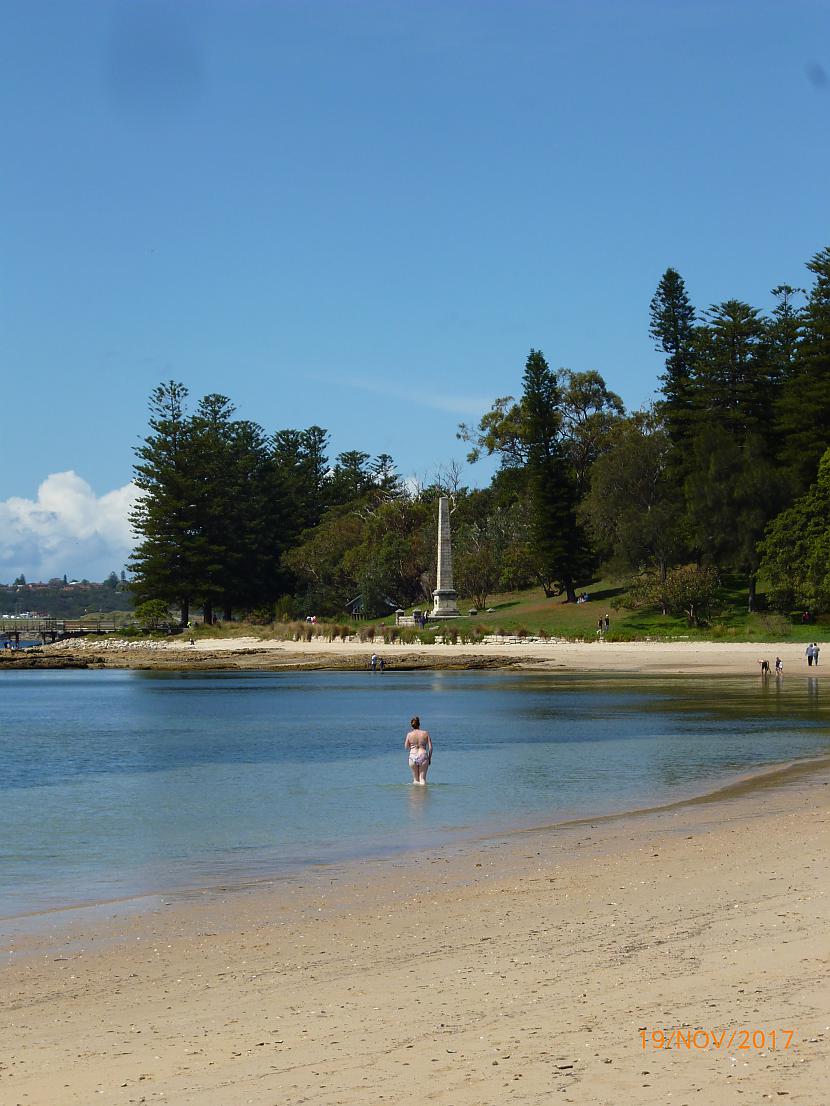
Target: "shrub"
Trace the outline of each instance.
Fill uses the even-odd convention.
[[[289,595],[283,595],[275,604],[273,610],[273,615],[274,619],[282,622],[288,622],[296,618],[299,611],[297,603],[293,596]]]
[[[762,615],[760,619],[764,629],[765,635],[771,640],[778,640],[788,638],[792,635],[792,627],[790,621],[782,614],[769,613]]]
[[[254,625],[264,626],[271,624],[274,620],[275,614],[273,606],[264,605],[253,609],[248,613],[246,621]]]
[[[160,629],[169,625],[171,621],[167,603],[159,599],[154,600],[148,600],[137,605],[135,609],[135,616],[141,629],[145,631]]]

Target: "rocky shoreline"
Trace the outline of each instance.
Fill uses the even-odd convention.
[[[191,651],[184,647],[171,647],[167,642],[147,641],[130,642],[120,640],[87,642],[75,640],[17,652],[7,652],[0,660],[5,667],[19,669],[122,669],[178,671],[243,670],[366,670],[367,657],[355,647],[355,652],[291,652],[291,643],[284,643],[287,651],[277,651],[268,645],[239,648],[201,648]],[[459,652],[450,656],[411,651],[384,656],[386,671],[459,670],[496,669],[515,666],[521,658]]]

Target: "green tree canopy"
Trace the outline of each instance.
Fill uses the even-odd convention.
[[[778,609],[788,612],[797,607],[819,612],[830,610],[830,448],[820,459],[817,481],[789,507],[780,513],[769,525],[759,547],[762,569],[766,578],[770,600]]]
[[[614,427],[605,453],[597,459],[591,471],[591,487],[583,508],[598,546],[608,552],[628,568],[637,571],[654,566],[662,578],[684,548],[683,519],[683,503],[670,468],[672,445],[667,429],[655,411],[637,412]]]

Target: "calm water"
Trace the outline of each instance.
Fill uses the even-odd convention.
[[[515,827],[644,806],[704,791],[746,769],[830,751],[830,731],[819,682],[800,676],[762,686],[760,679],[577,677],[480,673],[163,673],[61,671],[0,673],[0,917],[62,905],[285,872],[304,865],[451,841]],[[437,747],[428,789],[412,788],[402,744],[409,717],[419,712]]]

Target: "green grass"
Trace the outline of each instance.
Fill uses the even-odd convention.
[[[467,635],[484,626],[491,634],[502,630],[510,634],[522,629],[534,636],[543,631],[550,636],[571,639],[594,640],[597,635],[597,620],[607,613],[610,619],[610,630],[605,636],[608,641],[642,640],[739,641],[801,641],[824,640],[828,627],[827,618],[820,618],[818,624],[801,625],[799,613],[788,616],[762,610],[751,615],[747,611],[746,583],[738,578],[726,577],[710,613],[710,623],[704,627],[690,627],[684,615],[663,615],[657,610],[631,610],[624,606],[626,589],[617,579],[599,579],[577,589],[589,593],[589,602],[577,605],[564,603],[562,597],[547,599],[539,588],[488,597],[487,609],[473,618],[465,615],[451,622],[460,635]],[[464,613],[473,605],[471,600],[460,599],[458,608]]]
[[[525,632],[529,635],[591,641],[597,638],[597,620],[608,613],[611,627],[605,638],[610,641],[634,640],[763,642],[829,640],[830,616],[821,617],[818,624],[801,625],[799,611],[787,616],[772,612],[747,613],[746,581],[726,576],[711,611],[710,624],[701,628],[689,627],[685,616],[663,615],[658,610],[633,610],[625,607],[625,587],[619,580],[604,577],[579,587],[591,596],[587,604],[564,604],[562,597],[546,598],[540,588],[489,596],[486,609],[471,617],[465,613],[474,605],[470,599],[459,599],[462,617],[445,624],[431,623],[423,633],[410,628],[400,630],[402,642],[433,641],[443,628],[471,641],[482,634]],[[322,621],[313,628],[302,621],[261,625],[243,622],[221,623],[210,626],[194,623],[193,635],[196,640],[235,637],[293,640],[306,637],[310,630],[314,640],[325,642],[334,628],[347,627],[350,633],[366,638],[370,626],[380,635],[380,626],[394,626],[394,616],[390,615],[370,621],[354,622],[346,617]],[[135,636],[164,638],[168,635],[134,631]],[[187,640],[187,631],[177,637]],[[763,592],[758,598],[763,606]]]

